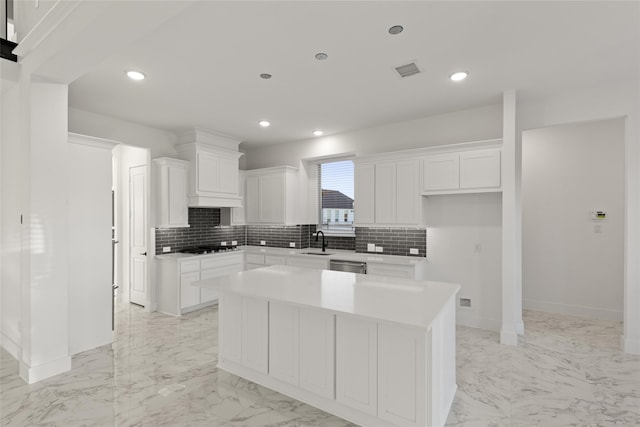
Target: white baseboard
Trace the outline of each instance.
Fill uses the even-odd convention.
[[[19,369],[21,378],[30,385],[34,383],[68,371],[71,369],[71,356],[66,356],[64,357],[41,365],[30,367],[21,361]]]
[[[20,352],[21,354],[21,349],[20,345],[16,343],[11,339],[3,333],[0,336],[0,345],[13,357],[17,360],[19,360]]]
[[[591,307],[553,302],[541,301],[529,299],[523,299],[523,308],[538,311],[570,315],[606,320],[623,321],[623,314],[622,310],[614,310]]]

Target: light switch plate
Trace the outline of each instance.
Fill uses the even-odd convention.
[[[164,247],[162,249],[163,253],[169,252],[171,251],[171,247],[169,246]]]
[[[410,248],[410,255],[419,255],[419,249],[415,248]]]
[[[295,242],[290,242],[289,245],[289,247],[294,248],[295,248],[296,245]]]
[[[266,241],[262,240],[261,239],[260,244],[261,246],[265,246],[266,245]]]
[[[367,244],[367,251],[370,252],[375,252],[376,248],[375,244],[369,244],[371,243]]]
[[[383,247],[381,246],[375,246],[375,252],[380,253],[384,252],[383,251]]]

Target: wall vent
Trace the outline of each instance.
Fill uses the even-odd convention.
[[[414,62],[408,64],[396,67],[395,68],[395,69],[402,78],[406,77],[420,73],[420,70]]]

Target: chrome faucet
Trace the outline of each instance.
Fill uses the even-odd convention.
[[[328,246],[328,242],[325,242],[325,236],[323,231],[317,231],[316,233],[316,237],[315,241],[317,242],[320,234],[322,234],[322,252],[323,252],[327,251],[324,249]]]

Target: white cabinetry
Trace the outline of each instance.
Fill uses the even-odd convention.
[[[198,207],[242,207],[242,201],[239,195],[238,186],[239,173],[238,162],[243,153],[236,151],[221,148],[198,142],[193,142],[181,145],[176,148],[180,157],[190,162],[189,185],[189,206]]]
[[[299,377],[299,308],[293,305],[271,302],[269,308],[269,375],[280,380],[291,384],[298,385]]]
[[[209,278],[218,277],[239,272],[244,270],[244,252],[232,252],[207,255],[195,257],[177,258],[169,256],[159,256],[156,260],[158,288],[158,311],[175,316],[215,303],[218,298],[217,290],[201,289],[192,285],[196,281]]]
[[[367,274],[408,279],[417,280],[426,280],[424,263],[412,265],[403,265],[383,263],[377,263],[369,261],[367,264]]]
[[[241,364],[242,358],[242,297],[236,294],[226,293],[221,296],[219,307],[219,362],[229,361],[235,363]]]
[[[268,372],[268,304],[266,300],[242,297],[242,354],[241,358],[243,366],[265,374]]]
[[[300,308],[300,388],[330,399],[334,399],[335,347],[335,317],[331,312],[309,308]]]
[[[494,191],[501,186],[501,171],[500,150],[496,148],[479,150],[472,150],[428,156],[422,160],[422,172],[423,180],[422,189],[423,193],[453,191],[457,192]]]
[[[356,163],[355,174],[355,220],[358,225],[383,225],[387,226],[400,225],[418,225],[420,221],[419,163],[417,160],[400,160],[396,161],[381,161],[373,163]]]
[[[156,227],[160,228],[177,227],[189,227],[188,220],[187,182],[189,166],[189,162],[165,157],[153,160],[154,180],[156,191]]]
[[[295,224],[297,220],[297,214],[298,176],[297,169],[288,166],[270,168],[246,171],[246,222],[250,224],[277,224],[288,225]]]
[[[363,412],[375,415],[377,411],[377,323],[374,321],[342,315],[336,315],[336,400]]]
[[[329,269],[329,260],[325,259],[321,256],[305,255],[300,256],[291,256],[287,257],[286,261],[286,265],[296,266],[300,267],[322,269]]]

